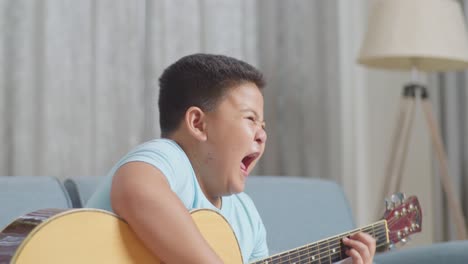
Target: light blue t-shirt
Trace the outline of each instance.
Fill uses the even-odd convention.
[[[209,202],[202,191],[190,162],[187,156],[180,146],[174,141],[166,139],[155,139],[138,146],[121,159],[111,170],[104,181],[98,188],[87,203],[86,207],[102,209],[112,211],[110,199],[110,194],[112,179],[117,169],[126,163],[134,161],[140,161],[148,163],[159,169],[166,177],[172,190],[176,193],[188,210],[203,208],[208,208],[216,211],[222,214],[228,221],[235,233],[239,243],[244,262],[245,263],[268,256],[268,250],[266,240],[266,231],[255,205],[247,194],[241,193],[222,197],[222,208],[219,209]]]

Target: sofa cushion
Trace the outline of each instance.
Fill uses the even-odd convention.
[[[64,181],[64,185],[70,197],[72,202],[73,208],[79,208],[83,207],[94,192],[99,184],[105,179],[105,177],[89,176],[84,176],[82,177],[78,177],[68,178]]]
[[[245,190],[253,200],[262,218],[267,231],[267,237],[270,253],[276,253],[307,244],[331,236],[336,235],[355,228],[352,214],[347,200],[341,187],[336,183],[322,179],[276,176],[249,177]]]

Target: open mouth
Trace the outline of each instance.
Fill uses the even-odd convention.
[[[252,163],[259,155],[259,153],[257,152],[250,154],[244,157],[241,162],[241,170],[246,173],[247,173],[249,167]]]

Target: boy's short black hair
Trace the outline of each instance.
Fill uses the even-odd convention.
[[[159,98],[160,125],[162,137],[166,137],[171,133],[176,130],[183,119],[188,108],[195,105],[205,111],[210,111],[214,109],[219,101],[228,90],[233,87],[246,82],[254,83],[260,90],[265,86],[265,82],[262,73],[254,67],[245,62],[234,58],[221,55],[203,54],[193,54],[182,58],[165,69],[159,80],[160,89]]]

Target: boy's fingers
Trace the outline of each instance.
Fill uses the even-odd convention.
[[[357,254],[359,254],[362,263],[371,263],[373,256],[371,253],[371,248],[370,248],[364,243],[359,240],[359,239],[363,239],[360,235],[356,234],[352,236],[350,237],[352,238],[343,238],[343,243],[348,246],[355,250]],[[352,253],[352,249],[350,252]],[[354,259],[353,262],[354,264]]]
[[[352,248],[348,250],[347,249],[346,254],[352,258],[352,263],[355,264],[364,264],[364,263],[361,256],[357,250],[353,248]]]
[[[370,254],[373,257],[375,255],[376,247],[376,240],[370,235],[366,233],[361,232],[351,236],[352,239],[358,240],[363,243],[368,247]]]

